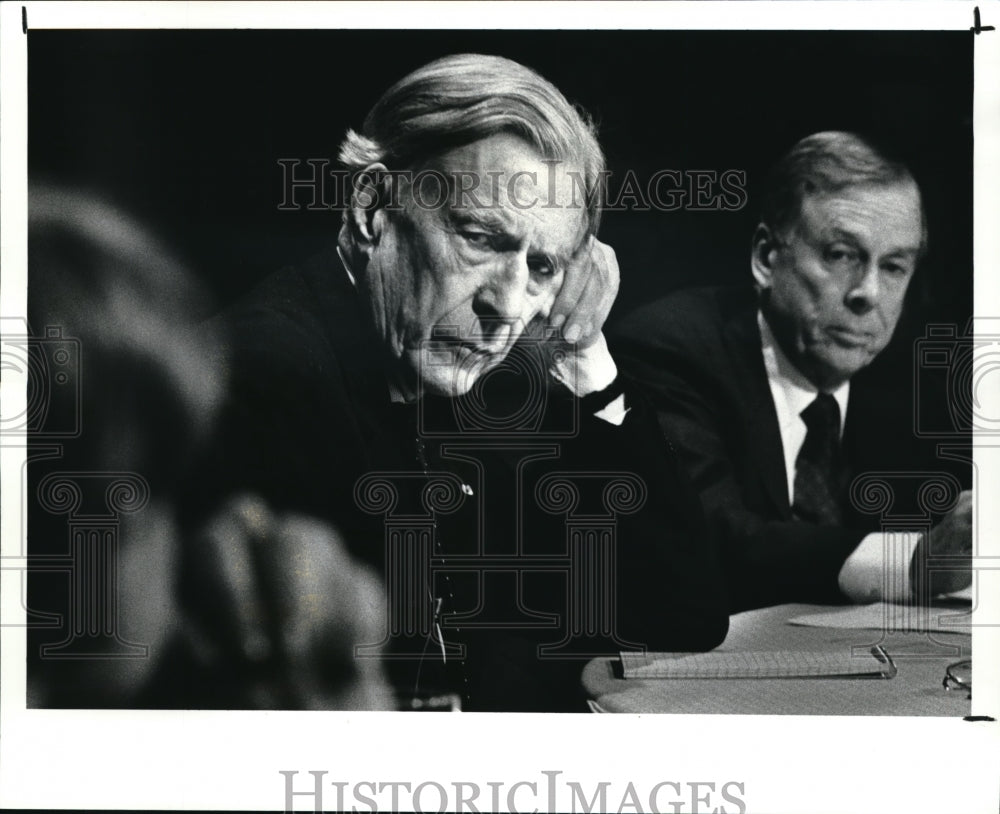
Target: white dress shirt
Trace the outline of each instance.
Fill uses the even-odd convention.
[[[921,537],[922,532],[875,532],[866,536],[845,562],[838,576],[839,587],[848,598],[857,603],[866,603],[878,601],[906,601],[910,596],[909,564],[914,550]],[[819,389],[794,366],[780,347],[763,315],[758,310],[758,320],[762,341],[762,353],[778,421],[783,450],[789,503],[793,503],[796,462],[808,430],[800,414],[818,395]],[[846,382],[831,393],[840,407],[841,434],[845,424],[850,384]]]

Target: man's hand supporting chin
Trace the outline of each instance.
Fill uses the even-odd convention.
[[[617,295],[620,279],[618,263],[613,249],[590,236],[584,243],[567,270],[564,282],[550,312],[549,323],[552,328],[562,329],[563,342],[558,342],[551,356],[550,374],[579,398],[588,398],[594,415],[616,425],[623,423],[627,410],[624,395],[616,385],[618,374],[617,367],[608,349],[603,332],[603,327]]]

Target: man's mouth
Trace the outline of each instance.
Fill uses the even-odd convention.
[[[872,341],[874,337],[870,332],[856,330],[841,326],[831,326],[826,329],[826,333],[839,345],[851,348],[867,347]]]
[[[434,350],[438,352],[451,352],[460,351],[462,356],[469,357],[483,357],[494,356],[501,351],[498,349],[476,343],[462,340],[453,340],[449,342],[434,342]]]
[[[484,345],[471,341],[465,340],[436,338],[428,342],[428,349],[435,354],[456,354],[461,358],[478,360],[493,357],[501,353],[503,349]]]

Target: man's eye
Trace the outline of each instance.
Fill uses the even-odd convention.
[[[908,266],[895,263],[887,263],[882,266],[884,271],[893,276],[905,277],[910,274],[911,270]]]
[[[489,248],[492,244],[492,237],[489,233],[474,231],[463,231],[461,234],[467,243],[476,248]]]
[[[551,276],[555,274],[556,270],[551,262],[544,258],[529,258],[528,263],[529,271],[533,274],[540,276]]]
[[[826,249],[824,253],[824,259],[829,263],[836,265],[850,265],[856,263],[859,257],[858,252],[848,247],[840,246],[833,246]]]

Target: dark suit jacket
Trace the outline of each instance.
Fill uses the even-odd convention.
[[[686,289],[637,310],[613,328],[608,339],[620,367],[650,395],[664,432],[678,450],[700,495],[711,527],[723,553],[732,611],[796,601],[824,603],[845,601],[836,582],[843,563],[867,532],[877,529],[878,518],[852,514],[843,528],[823,527],[794,520],[790,510],[780,431],[762,357],[755,293],[751,288]],[[852,381],[843,445],[853,475],[870,470],[920,468],[912,430],[912,404],[905,393],[895,400],[884,398],[862,371]]]
[[[441,558],[488,556],[496,566],[490,574],[457,570],[435,575],[434,593],[445,598],[445,637],[467,646],[468,657],[456,673],[433,679],[464,691],[466,709],[577,709],[581,659],[538,661],[537,645],[559,641],[566,633],[574,587],[566,572],[567,534],[580,523],[594,525],[585,515],[606,517],[603,530],[617,537],[614,561],[596,563],[589,578],[615,592],[614,624],[621,639],[657,650],[708,650],[723,641],[728,623],[717,556],[710,545],[696,500],[673,455],[663,445],[654,414],[639,397],[630,396],[632,408],[621,428],[582,414],[572,433],[566,430],[580,404],[561,388],[538,391],[530,376],[490,375],[486,388],[505,381],[502,392],[486,399],[500,418],[521,415],[512,400],[524,385],[542,405],[539,422],[499,422],[489,438],[464,424],[456,405],[471,400],[426,399],[417,411],[389,403],[378,339],[367,325],[364,310],[333,252],[302,268],[280,271],[222,316],[231,338],[228,349],[229,395],[219,423],[217,441],[193,480],[187,513],[192,525],[228,494],[246,490],[264,495],[277,509],[304,512],[328,520],[341,531],[353,553],[385,575],[387,516],[365,512],[354,488],[362,476],[379,471],[404,484],[396,514],[419,511],[425,469],[452,474],[475,489],[456,511],[441,511],[435,520]],[[608,501],[621,500],[604,489],[617,472],[646,493],[640,508],[608,513]],[[561,494],[544,488],[558,472],[567,473],[578,494],[577,505],[559,513]],[[391,662],[397,685],[409,686],[411,663]],[[523,627],[546,618],[550,627]]]

